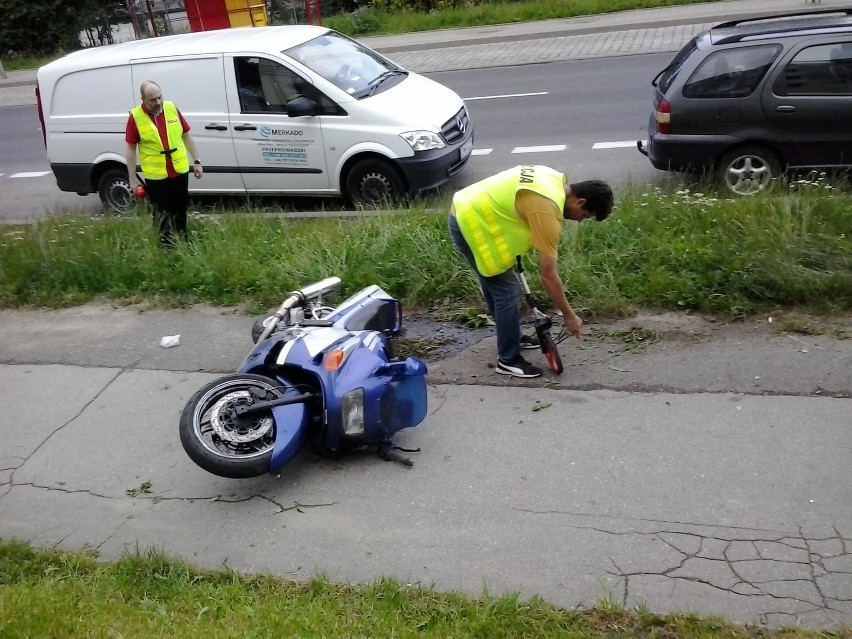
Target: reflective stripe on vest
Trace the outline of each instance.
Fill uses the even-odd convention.
[[[146,179],[164,179],[168,177],[166,161],[166,155],[159,132],[156,125],[140,105],[130,111],[136,124],[139,135],[138,151],[141,168]],[[172,102],[166,101],[163,105],[163,117],[165,117],[167,138],[169,142],[170,155],[175,172],[179,174],[188,172],[189,164],[185,146],[183,142],[183,130],[177,110]]]
[[[564,208],[566,176],[546,166],[537,165],[533,166],[517,166],[480,181],[456,193],[453,202],[459,227],[473,254],[479,274],[489,277],[503,273],[514,266],[516,256],[525,254],[531,249],[531,239],[529,227],[518,215],[515,206],[516,193],[522,189],[532,191],[553,201],[561,212]]]

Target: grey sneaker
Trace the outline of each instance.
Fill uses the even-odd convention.
[[[540,348],[540,341],[537,335],[522,335],[520,342],[521,349],[527,350],[536,349]]]
[[[542,375],[542,369],[528,362],[520,355],[510,362],[506,362],[498,358],[497,364],[495,369],[497,373],[522,378],[534,378]]]

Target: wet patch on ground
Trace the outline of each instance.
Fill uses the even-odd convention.
[[[405,318],[403,334],[399,340],[398,347],[399,355],[417,357],[428,362],[454,357],[468,348],[495,334],[493,327],[488,326],[475,328],[470,328],[461,323],[442,320],[435,316],[424,314]]]

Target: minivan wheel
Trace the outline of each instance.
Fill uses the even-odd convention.
[[[761,147],[741,147],[724,154],[717,165],[718,178],[729,190],[738,195],[753,195],[767,190],[781,174],[779,161],[773,152]]]
[[[98,193],[102,203],[106,208],[110,209],[119,214],[125,214],[130,210],[132,203],[132,195],[129,182],[126,171],[118,169],[108,169],[101,177],[98,183]]]
[[[388,162],[380,159],[366,159],[358,162],[351,168],[346,179],[346,196],[353,205],[374,206],[395,202],[403,196],[403,182],[397,169]]]

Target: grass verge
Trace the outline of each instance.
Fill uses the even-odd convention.
[[[323,18],[324,25],[349,35],[360,36],[405,33],[439,29],[489,25],[594,15],[629,10],[694,4],[708,0],[530,0],[523,2],[492,2],[440,3],[441,8],[429,11],[399,10],[399,3],[394,0],[373,0],[372,4],[355,12],[328,16]]]
[[[567,610],[552,606],[537,597],[522,599],[517,595],[469,597],[456,593],[439,593],[419,585],[408,586],[386,578],[364,586],[336,584],[322,577],[300,584],[265,575],[245,576],[229,570],[202,571],[153,551],[132,553],[113,563],[98,562],[94,554],[35,550],[20,542],[0,540],[0,636],[7,638],[142,637],[167,636],[174,639],[205,637],[322,637],[330,639],[347,637],[492,638],[533,637],[624,639],[850,639],[848,628],[832,632],[792,628],[777,630],[732,625],[720,619],[686,615],[659,616],[642,609],[628,610],[606,599],[589,610]]]
[[[98,300],[177,307],[200,303],[243,307],[252,313],[277,305],[285,292],[332,274],[343,278],[346,294],[375,282],[413,308],[480,307],[476,280],[457,255],[447,236],[445,214],[419,208],[401,212],[344,219],[282,220],[233,211],[213,216],[193,216],[190,223],[192,239],[171,253],[160,249],[146,213],[127,218],[51,218],[31,226],[5,227],[0,234],[0,307],[65,307]],[[724,200],[687,190],[665,193],[657,189],[631,191],[620,198],[612,218],[603,223],[566,224],[560,248],[560,273],[576,308],[597,317],[622,317],[638,307],[706,312],[731,317],[780,308],[817,313],[842,313],[852,311],[852,197],[819,183],[800,182],[795,190],[778,195]],[[541,294],[537,276],[529,278],[536,293]]]

